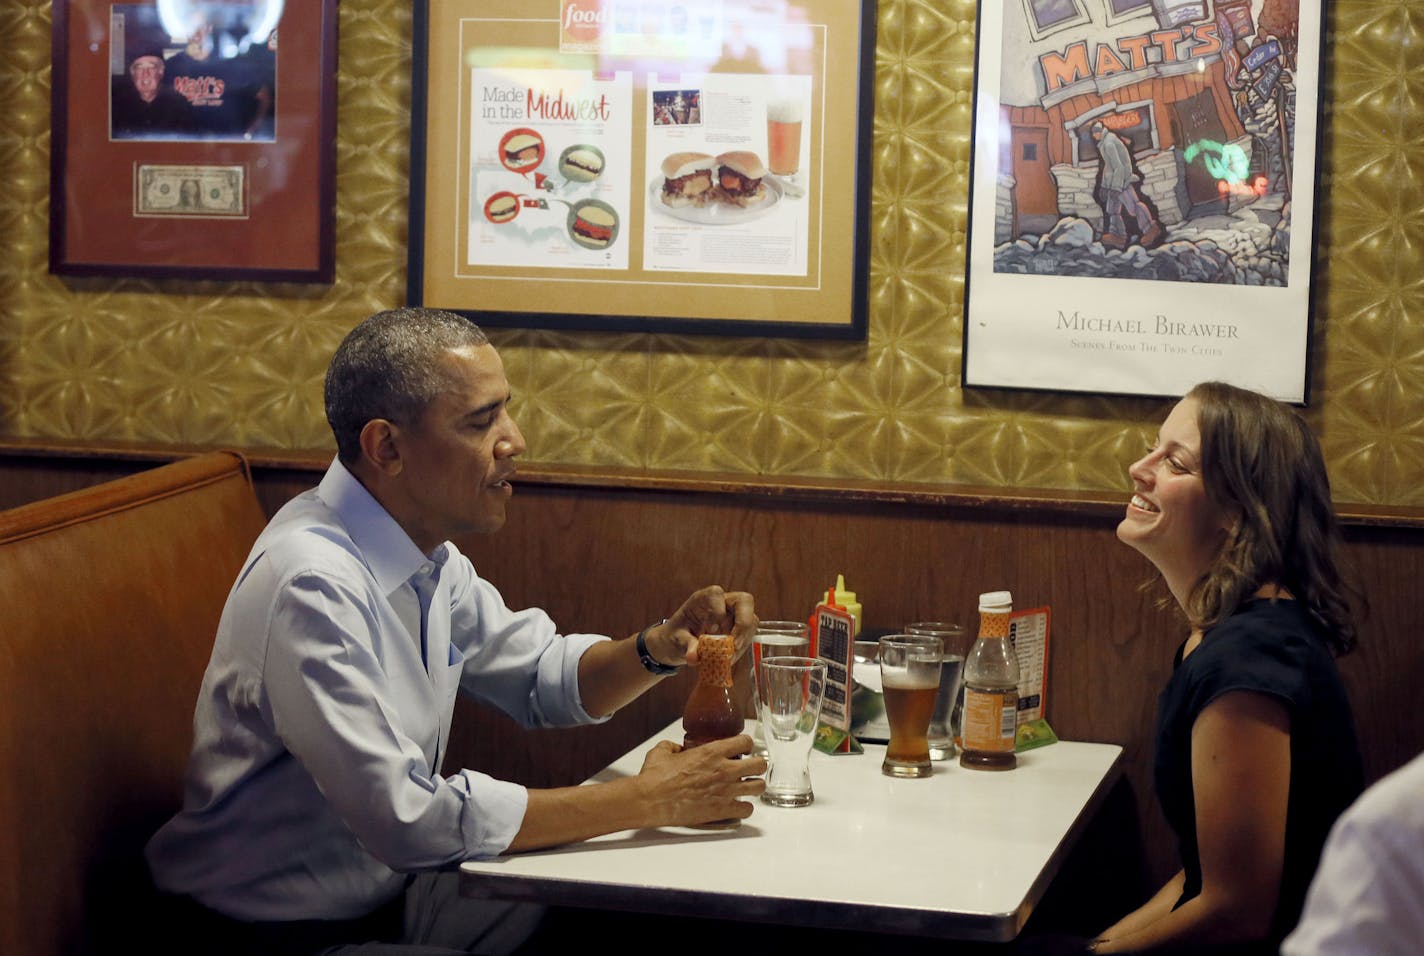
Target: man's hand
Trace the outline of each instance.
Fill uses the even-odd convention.
[[[750,646],[758,625],[753,596],[747,592],[727,591],[717,585],[697,590],[664,624],[648,630],[645,640],[653,657],[664,664],[696,664],[697,638],[704,634],[733,634],[739,656]]]
[[[753,812],[753,804],[746,799],[764,792],[767,761],[760,757],[748,757],[752,741],[746,734],[686,750],[669,741],[661,741],[647,754],[640,772],[604,783],[547,790],[530,789],[523,824],[507,850],[515,852],[560,845],[627,829],[666,826],[694,826],[715,821],[746,818]]]
[[[738,798],[758,795],[765,790],[766,759],[748,756],[752,747],[751,738],[745,734],[686,750],[667,740],[661,741],[646,755],[643,766],[636,780],[640,787],[649,826],[691,826],[717,820],[748,817],[752,812],[754,804]]]
[[[758,624],[752,596],[744,592],[730,592],[714,585],[697,591],[667,620],[642,631],[647,652],[657,663],[677,666],[696,662],[697,637],[704,634],[733,634],[739,655],[750,646]],[[585,651],[579,662],[579,685],[583,706],[590,715],[600,716],[613,713],[662,679],[662,675],[651,673],[642,663],[633,638],[627,640],[596,643]]]

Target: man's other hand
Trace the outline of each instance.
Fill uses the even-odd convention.
[[[692,826],[718,820],[745,818],[753,812],[753,803],[740,798],[757,796],[765,790],[766,759],[750,756],[752,742],[750,736],[742,735],[712,742],[687,750],[669,741],[660,741],[647,755],[637,778],[650,826]]]

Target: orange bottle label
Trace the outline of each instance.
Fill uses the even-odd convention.
[[[963,715],[962,733],[963,745],[966,750],[985,752],[1013,752],[1015,747],[1015,726],[1017,706],[1017,692],[1012,690],[996,692],[966,688]]]
[[[698,638],[697,653],[697,666],[700,682],[720,687],[731,687],[733,683],[733,665],[735,657],[735,639],[729,635],[704,635]]]
[[[1008,638],[1010,634],[1010,613],[1006,612],[1000,613],[982,613],[980,623],[979,636],[986,639],[997,638]]]

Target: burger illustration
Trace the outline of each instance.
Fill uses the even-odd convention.
[[[737,206],[744,207],[757,205],[766,199],[769,190],[762,180],[768,173],[761,160],[755,153],[748,151],[729,151],[715,157],[717,189],[721,200]]]
[[[531,168],[538,165],[543,158],[544,146],[543,140],[537,135],[527,130],[517,130],[506,136],[501,147],[502,160],[508,168],[516,170]]]
[[[484,208],[486,218],[493,223],[502,223],[510,221],[517,215],[519,208],[518,198],[512,193],[504,192],[493,194],[486,202]]]
[[[678,152],[665,157],[661,167],[664,180],[661,191],[661,201],[669,207],[702,206],[714,198],[713,187],[713,171],[716,161],[711,155],[699,152]]]
[[[586,145],[575,145],[564,150],[560,157],[558,169],[566,179],[576,182],[591,182],[600,176],[604,168],[604,157],[601,151],[595,147]]]
[[[600,201],[590,200],[573,207],[570,211],[568,225],[570,236],[578,245],[591,249],[604,249],[610,246],[616,239],[619,224],[617,215],[613,208]]]

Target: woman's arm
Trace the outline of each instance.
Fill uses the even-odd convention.
[[[1170,911],[1180,897],[1185,880],[1184,870],[1179,872],[1159,889],[1147,902],[1118,921],[1100,934],[1098,939],[1103,942],[1096,952],[1113,952],[1105,942],[1135,933],[1165,916]]]
[[[1236,691],[1222,695],[1204,709],[1193,726],[1191,748],[1193,792],[1196,810],[1198,854],[1202,871],[1202,891],[1197,897],[1145,924],[1135,918],[1157,902],[1158,898],[1108,931],[1095,951],[1105,953],[1148,950],[1167,943],[1228,942],[1262,939],[1267,935],[1279,895],[1283,864],[1290,771],[1290,723],[1285,706],[1275,698],[1254,692]]]

